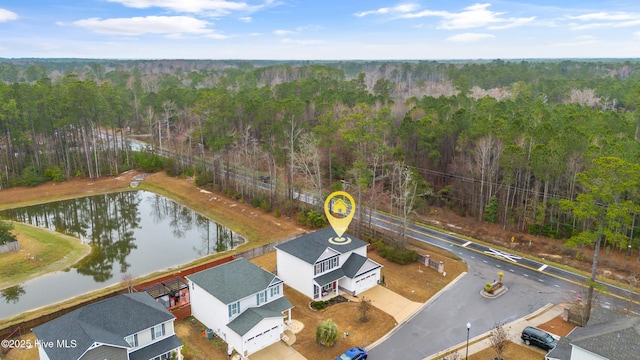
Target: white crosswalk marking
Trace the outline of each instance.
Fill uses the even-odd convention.
[[[518,263],[517,262],[517,260],[522,259],[521,257],[513,254],[508,253],[498,250],[490,248],[489,249],[489,250],[483,252],[497,257],[500,257],[510,261]]]

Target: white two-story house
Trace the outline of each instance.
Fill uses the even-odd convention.
[[[341,290],[352,295],[357,295],[375,286],[380,282],[381,270],[382,266],[366,256],[368,243],[345,233],[340,239],[332,228],[326,228],[321,230],[306,234],[293,240],[276,246],[277,266],[277,274],[286,284],[313,299],[326,299],[339,295]]]
[[[174,332],[174,316],[145,292],[120,295],[85,306],[32,329],[39,343],[38,349],[40,360],[80,360],[99,359],[122,360],[170,360],[175,353],[180,360],[182,344]]]
[[[280,340],[285,330],[285,319],[291,320],[291,310],[293,306],[283,295],[283,281],[273,274],[242,258],[187,276],[189,284],[192,315],[210,329],[243,357],[247,356]]]

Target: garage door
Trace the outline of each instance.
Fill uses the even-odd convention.
[[[372,271],[361,276],[355,279],[354,291],[358,294],[371,288],[377,285],[378,279],[378,271]]]
[[[247,342],[247,351],[251,354],[280,340],[280,335],[279,326],[274,327],[262,333],[248,339]]]

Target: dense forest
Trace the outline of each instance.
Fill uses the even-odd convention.
[[[607,158],[621,160],[623,168],[640,163],[640,60],[583,60],[443,62],[429,61],[399,62],[368,61],[318,62],[149,60],[0,59],[0,187],[26,186],[78,176],[95,177],[116,174],[135,167],[150,171],[164,169],[173,175],[195,175],[198,185],[209,185],[270,211],[290,211],[300,188],[321,196],[333,189],[345,189],[370,208],[388,210],[406,219],[413,211],[426,212],[429,207],[447,207],[460,214],[495,223],[505,228],[565,239],[594,225],[567,203],[589,189],[582,175]],[[607,236],[604,245],[622,251],[638,247],[635,211],[627,209],[627,216],[617,215],[614,232],[621,236]],[[130,138],[153,144],[153,148],[131,150]],[[624,189],[622,197],[638,205],[637,190]]]

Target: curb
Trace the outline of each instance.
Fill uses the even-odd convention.
[[[525,322],[535,318],[545,313],[549,310],[555,306],[555,304],[549,303],[530,314],[515,320],[511,322],[503,325],[506,327],[510,327],[519,322]],[[466,347],[466,341],[440,351],[423,359],[424,360],[433,360],[438,359],[443,356],[450,353],[459,351]],[[491,330],[472,338],[469,341],[469,345],[474,344],[490,337],[491,335]]]
[[[467,272],[463,272],[458,276],[419,307],[411,314],[401,322],[399,323],[391,330],[389,332],[366,347],[367,351],[369,351],[374,348],[387,339],[400,329],[403,325],[412,319],[425,308],[438,298],[440,295],[446,291],[465,275],[467,274]]]

